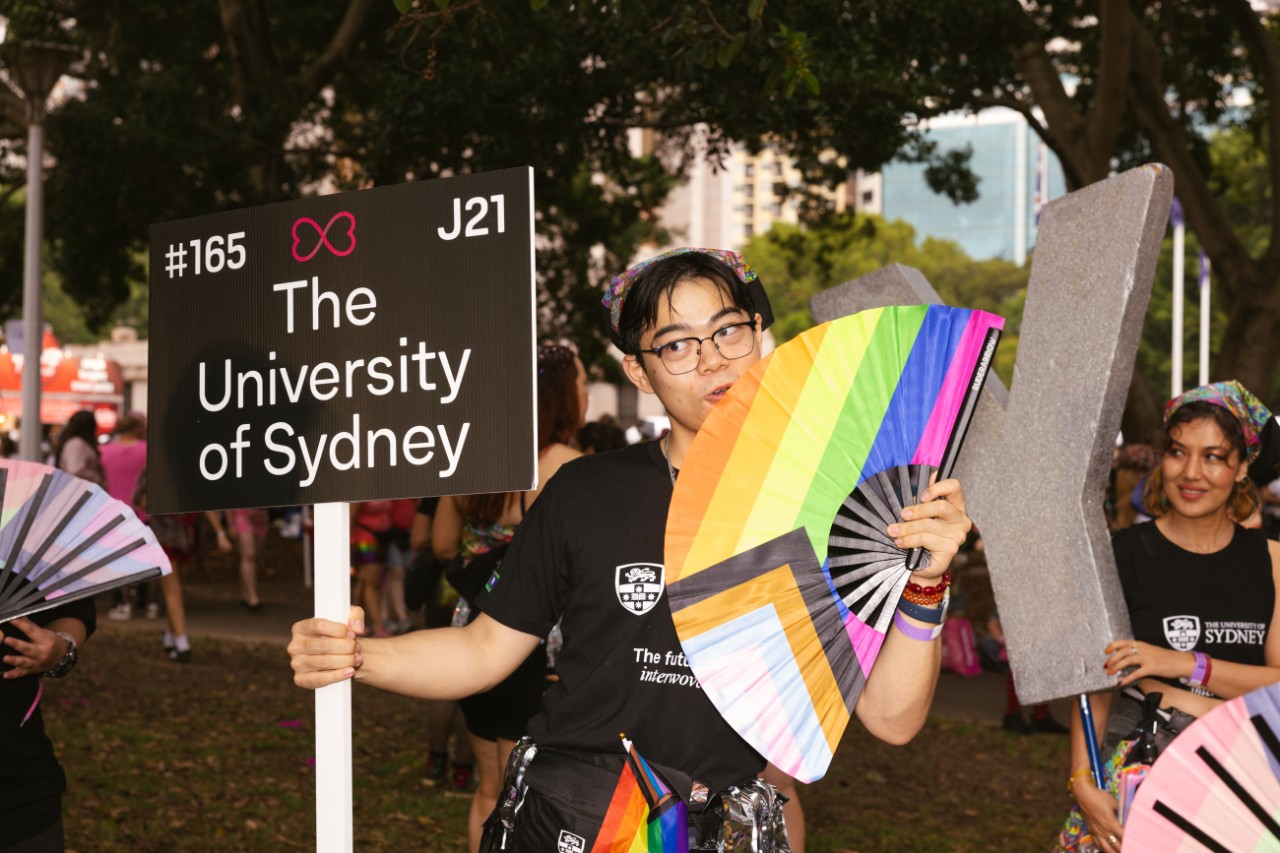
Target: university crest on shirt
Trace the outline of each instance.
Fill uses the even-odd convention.
[[[1178,651],[1189,651],[1193,649],[1201,635],[1201,626],[1200,619],[1193,615],[1177,615],[1168,617],[1163,620],[1164,633],[1171,648]]]
[[[583,853],[586,848],[586,838],[566,830],[561,830],[557,842],[557,853]]]
[[[636,615],[642,615],[652,609],[661,597],[663,590],[664,566],[660,564],[642,563],[633,563],[617,566],[615,577],[615,588],[619,601],[625,609]]]

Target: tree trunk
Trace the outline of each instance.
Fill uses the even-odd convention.
[[[1142,372],[1135,369],[1126,398],[1126,403],[1121,423],[1121,429],[1126,443],[1154,443],[1157,437],[1162,424],[1163,400],[1158,396]]]
[[[1236,300],[1234,308],[1229,314],[1221,348],[1211,371],[1211,378],[1218,380],[1237,379],[1260,398],[1273,404],[1278,401],[1270,399],[1280,367],[1280,321],[1280,281],[1273,277],[1257,288],[1239,288],[1245,294],[1257,293],[1258,297],[1245,296]]]

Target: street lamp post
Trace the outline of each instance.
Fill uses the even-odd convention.
[[[46,42],[30,41],[24,43],[7,67],[12,81],[20,90],[27,105],[28,132],[23,300],[23,330],[24,344],[22,382],[22,425],[19,448],[22,459],[40,460],[41,423],[40,414],[41,379],[40,367],[43,339],[43,326],[41,296],[43,227],[43,126],[48,98],[59,78],[79,56],[79,52],[70,46]]]

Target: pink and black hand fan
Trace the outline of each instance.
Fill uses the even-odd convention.
[[[1280,851],[1280,684],[1272,684],[1231,700],[1210,711],[1176,737],[1155,762],[1137,792],[1125,824],[1124,849],[1139,851]]]
[[[38,463],[0,459],[0,624],[118,587],[139,583],[171,572],[170,562],[149,527],[140,520],[129,506],[111,497],[100,487],[62,471]]]

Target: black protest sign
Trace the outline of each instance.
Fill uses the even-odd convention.
[[[531,169],[522,168],[305,199],[152,226],[150,247],[150,311],[148,504],[153,513],[530,489],[535,479],[534,308]]]

